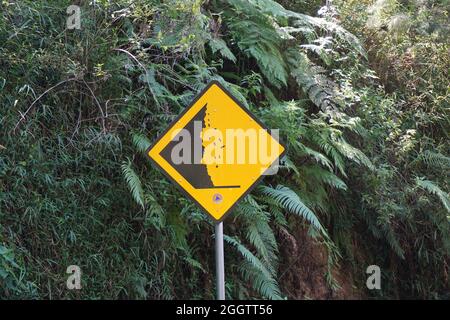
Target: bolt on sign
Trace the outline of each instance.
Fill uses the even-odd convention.
[[[237,202],[250,192],[265,175],[273,174],[280,159],[284,154],[285,148],[279,143],[276,134],[270,131],[218,82],[212,81],[207,86],[157,140],[148,150],[147,154],[154,163],[194,201],[217,222],[221,222]]]

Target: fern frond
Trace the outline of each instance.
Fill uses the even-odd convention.
[[[311,43],[300,45],[300,48],[302,48],[313,53],[314,53],[324,61],[326,65],[330,65],[332,61],[332,53],[336,52],[331,48],[331,47],[333,43],[333,38],[328,36],[324,37],[320,37],[316,39],[314,39]]]
[[[211,37],[208,42],[208,44],[210,47],[213,53],[219,52],[222,56],[223,57],[233,62],[236,62],[236,58],[235,56],[228,47],[223,39]]]
[[[224,234],[224,240],[236,248],[246,261],[241,268],[241,271],[244,277],[247,281],[251,280],[253,287],[262,295],[267,298],[272,299],[281,299],[281,294],[276,280],[273,273],[268,269],[265,266],[256,256],[237,240]]]
[[[437,196],[447,211],[450,212],[450,198],[448,194],[441,189],[433,182],[422,178],[416,177],[415,181],[418,186],[433,194]]]
[[[289,157],[285,156],[285,157],[283,160],[282,164],[279,165],[279,168],[282,169],[286,169],[288,172],[293,171],[295,175],[299,176],[299,171],[297,167],[292,161]]]
[[[404,259],[404,251],[401,246],[398,240],[395,235],[394,231],[389,227],[385,227],[387,228],[383,228],[385,238],[389,244],[390,246],[394,251],[400,258]]]
[[[224,240],[232,245],[237,248],[241,255],[256,268],[262,272],[266,277],[271,277],[272,275],[271,273],[257,257],[249,250],[236,239],[233,238],[226,235],[224,235]]]
[[[311,135],[311,140],[319,146],[333,161],[334,166],[338,169],[343,176],[346,177],[345,167],[344,164],[344,160],[341,154],[337,149],[326,132],[319,134]]]
[[[285,216],[277,201],[276,201],[271,197],[266,195],[262,195],[259,199],[267,205],[267,209],[266,210],[270,213],[273,218],[273,220],[277,225],[285,227],[287,226],[287,221]]]
[[[316,160],[316,162],[321,164],[328,168],[330,170],[332,170],[332,164],[330,160],[324,155],[321,153],[310,148],[299,142],[297,142],[297,145],[300,149],[302,154],[310,156]]]
[[[139,152],[144,153],[147,151],[151,144],[150,140],[144,135],[139,133],[132,133],[132,140],[134,145]]]
[[[131,192],[133,198],[136,202],[138,204],[144,209],[145,209],[144,198],[144,193],[141,182],[138,176],[135,172],[132,167],[131,161],[127,161],[129,162],[123,162],[121,166],[123,175]]]
[[[287,76],[286,65],[283,55],[280,51],[282,40],[277,31],[275,21],[262,13],[257,3],[253,1],[231,0],[227,1],[234,7],[235,11],[227,10],[225,11],[228,21],[228,25],[231,31],[232,36],[236,41],[238,46],[246,55],[255,59],[261,72],[275,87],[279,88],[287,83]]]
[[[303,170],[307,175],[312,177],[317,180],[325,183],[337,189],[346,190],[347,190],[347,186],[344,181],[341,180],[341,179],[331,172],[323,169],[320,167],[316,165],[312,166],[310,166],[302,168],[302,172]]]
[[[324,234],[326,234],[326,232],[319,220],[317,216],[306,206],[300,198],[294,191],[287,187],[280,185],[279,184],[276,188],[272,188],[267,186],[261,186],[260,189],[262,193],[267,195],[273,198],[280,206],[284,208],[290,212],[300,216],[313,225],[313,226]]]
[[[272,229],[269,224],[270,219],[268,213],[264,211],[260,204],[249,194],[242,203],[238,207],[238,213],[243,216],[247,225],[247,238],[250,242],[253,245],[268,267],[270,271],[275,272],[277,263],[277,258],[278,248],[275,236]]]
[[[338,100],[337,93],[337,84],[332,81],[325,76],[323,69],[313,63],[312,62],[305,53],[301,52],[301,48],[295,47],[288,50],[286,54],[287,58],[287,62],[290,68],[291,74],[298,84],[316,106],[329,115],[334,116],[337,112],[336,100]]]
[[[346,43],[352,49],[359,53],[363,57],[367,58],[367,54],[358,38],[354,35],[346,30],[342,27],[336,23],[327,20],[323,18],[313,17],[304,14],[293,12],[289,12],[288,14],[295,19],[292,26],[296,27],[319,28],[319,29],[330,33],[337,37],[341,41]]]
[[[271,0],[246,0],[249,4],[255,8],[257,8],[259,12],[270,15],[277,18],[282,17],[288,17],[291,13],[291,11],[287,10],[280,4],[275,1]],[[229,0],[230,2],[234,2],[236,3],[238,1],[242,2],[242,0]]]
[[[358,38],[354,35],[346,30],[338,24],[323,18],[314,17],[288,10],[274,0],[247,0],[246,2],[250,5],[258,9],[261,13],[269,15],[279,19],[288,19],[293,20],[292,27],[296,32],[302,32],[304,35],[312,32],[316,28],[330,33],[334,35],[342,41],[348,44],[351,49],[355,50],[364,57],[368,57]],[[241,0],[227,0],[230,2],[244,2]]]
[[[335,141],[333,141],[333,144],[341,153],[343,155],[347,158],[359,164],[365,165],[368,169],[374,170],[374,166],[370,160],[363,152],[347,143],[343,138],[342,138]]]
[[[281,294],[277,280],[273,277],[268,277],[258,269],[254,268],[254,267],[250,262],[246,261],[240,266],[239,269],[245,281],[252,283],[252,287],[257,291],[264,297],[268,299],[275,300],[281,300],[282,298]]]
[[[262,258],[270,272],[275,275],[278,259],[277,255],[278,251],[278,248],[275,236],[272,229],[269,224],[265,221],[261,220],[254,220],[249,222],[247,230],[247,237],[250,242],[256,249],[258,253]]]
[[[446,168],[450,167],[450,157],[448,157],[438,152],[435,152],[430,150],[426,150],[419,155],[416,160],[422,161],[426,164],[431,167],[442,168]]]

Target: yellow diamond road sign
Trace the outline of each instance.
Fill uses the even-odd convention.
[[[148,155],[153,162],[191,198],[207,213],[217,222],[222,221],[240,199],[250,192],[265,175],[273,174],[280,159],[286,150],[278,141],[277,137],[272,133],[228,92],[220,83],[214,81],[209,83],[206,87],[156,141],[148,150]]]

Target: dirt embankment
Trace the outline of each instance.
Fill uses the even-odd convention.
[[[364,298],[363,293],[355,288],[354,281],[350,271],[346,267],[342,265],[332,270],[333,276],[336,282],[340,288],[334,289],[329,285],[326,277],[328,256],[327,249],[324,245],[319,243],[307,234],[307,229],[300,228],[291,234],[284,230],[279,231],[281,239],[280,248],[282,259],[279,270],[279,281],[281,286],[282,292],[286,293],[289,299],[359,299]]]

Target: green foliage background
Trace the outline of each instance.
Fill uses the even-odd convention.
[[[343,290],[336,274],[343,268],[352,272],[351,284],[359,297],[394,298],[449,298],[450,207],[449,188],[449,48],[448,1],[337,1],[327,8],[319,1],[226,0],[222,1],[183,0],[49,1],[1,0],[0,10],[0,298],[89,299],[201,299],[214,297],[213,227],[209,219],[179,193],[147,160],[144,153],[149,144],[210,80],[219,80],[270,128],[279,128],[288,151],[278,175],[270,177],[240,204],[225,226],[226,242],[227,298],[315,298],[292,296],[280,280],[288,259],[280,251],[281,237],[307,229],[310,240],[327,250],[327,267],[323,275],[331,292]],[[382,267],[382,290],[370,291],[365,288],[366,268],[373,263]],[[78,265],[82,268],[82,291],[66,290],[67,266]],[[67,6],[80,4],[82,13],[81,30],[66,30]]]

